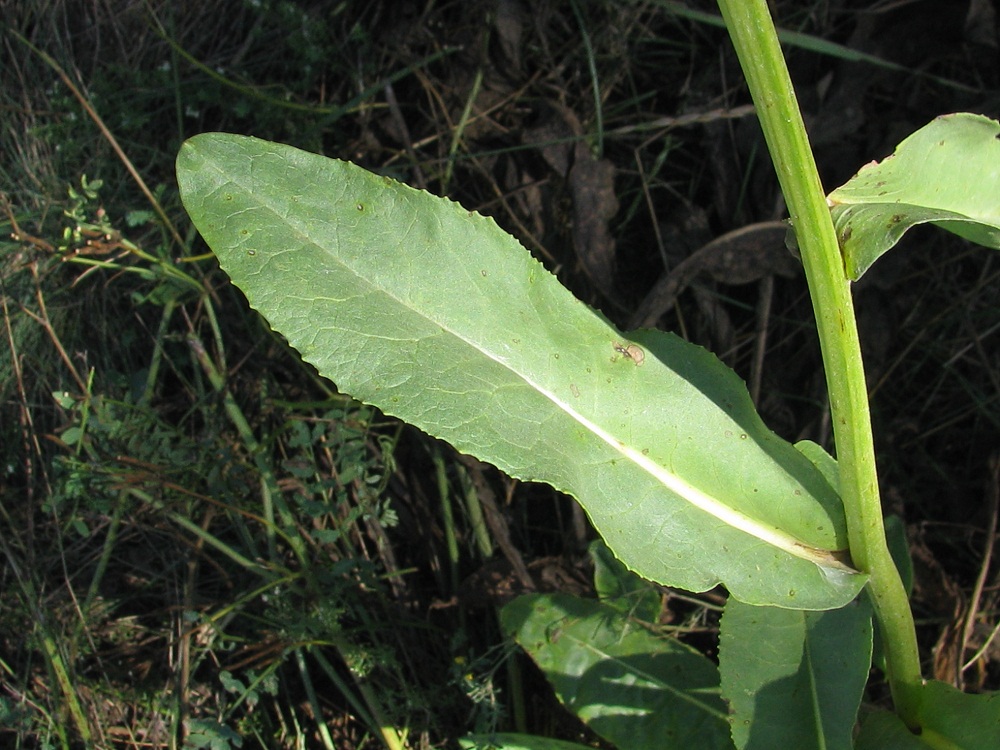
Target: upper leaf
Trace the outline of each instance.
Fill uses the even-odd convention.
[[[856,280],[910,228],[918,224],[930,222],[972,241],[991,248],[1000,248],[1000,123],[982,116],[962,113],[939,117],[904,140],[891,157],[865,166],[846,184],[832,192],[828,198],[849,278]]]
[[[744,602],[808,609],[837,608],[854,597],[866,580],[843,562],[847,536],[840,498],[811,462],[763,426],[741,381],[708,352],[670,335],[647,331],[626,338],[601,316],[572,297],[522,246],[488,219],[452,203],[344,163],[264,141],[226,134],[201,134],[183,145],[177,163],[182,199],[193,220],[236,285],[279,332],[340,389],[522,479],[543,481],[578,498],[613,551],[632,569],[650,580],[697,591],[723,583]]]

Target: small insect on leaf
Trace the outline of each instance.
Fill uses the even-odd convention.
[[[614,342],[613,347],[616,351],[632,361],[637,367],[643,364],[645,357],[644,351],[638,346],[634,344],[625,345],[618,342]]]

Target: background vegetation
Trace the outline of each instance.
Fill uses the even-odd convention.
[[[486,0],[295,2],[284,0],[37,2],[7,2],[0,34],[0,292],[3,320],[0,385],[0,744],[12,747],[378,747],[396,734],[413,748],[444,747],[466,731],[513,728],[591,741],[498,631],[495,608],[524,590],[589,592],[588,528],[575,504],[545,487],[522,485],[338,394],[250,313],[192,230],[178,202],[172,162],[182,140],[206,129],[250,134],[354,161],[494,216],[582,298],[621,325],[660,325],[706,346],[743,374],[768,423],[785,437],[830,444],[823,381],[803,278],[782,242],[782,203],[734,57],[711,3]],[[995,255],[932,231],[915,231],[856,287],[870,376],[884,496],[905,523],[916,569],[915,606],[930,674],[973,690],[1000,687],[1000,569],[992,558],[1000,489],[1000,275]],[[776,0],[773,5],[812,134],[829,189],[939,113],[964,110],[1000,116],[998,4],[987,2]],[[693,597],[664,589],[658,626],[713,654],[720,594]]]

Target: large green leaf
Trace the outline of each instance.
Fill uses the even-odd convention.
[[[866,599],[862,598],[841,609],[822,612],[806,612],[748,605],[729,599],[720,626],[720,665],[723,696],[730,702],[734,744],[741,750],[771,750],[775,748],[824,748],[828,750],[849,750],[852,746],[852,731],[870,669],[872,650],[872,610]]]
[[[656,637],[611,604],[560,594],[547,595],[535,594],[520,597],[503,608],[500,618],[505,629],[542,669],[562,703],[596,732],[624,750],[732,750],[724,703],[719,695],[719,674],[714,664],[699,652],[673,639]]]
[[[192,219],[236,285],[279,332],[340,389],[522,479],[544,481],[577,498],[616,555],[644,578],[700,592],[721,583],[746,602],[810,609],[836,608],[853,598],[866,579],[843,562],[847,531],[838,495],[811,462],[763,426],[741,381],[708,352],[665,333],[643,331],[626,338],[601,316],[572,297],[524,248],[487,218],[355,166],[264,141],[226,134],[202,134],[183,144],[177,166],[182,199]]]
[[[1000,748],[1000,693],[970,694],[964,693],[953,686],[939,681],[930,680],[922,688],[922,698],[918,716],[921,726],[919,734],[913,734],[895,714],[880,711],[873,714],[864,722],[856,744],[857,750],[982,750]]]
[[[856,280],[911,227],[923,223],[932,223],[979,244],[1000,249],[1000,123],[982,116],[962,113],[939,117],[904,140],[890,158],[864,166],[854,178],[828,195],[849,278]]]

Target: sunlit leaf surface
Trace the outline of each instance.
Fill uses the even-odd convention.
[[[906,231],[917,224],[932,223],[976,243],[995,249],[1000,248],[1000,123],[982,116],[963,113],[939,117],[901,142],[892,156],[865,166],[852,179],[828,196],[848,275],[853,280],[858,280],[878,258],[896,244]]]
[[[965,694],[951,685],[930,679],[923,687],[923,697],[918,718],[922,724],[919,736],[911,732],[896,714],[883,711],[873,713],[864,723],[856,744],[857,750],[982,750],[1000,748],[1000,693]]]
[[[723,582],[734,595],[747,602],[807,609],[835,608],[851,600],[865,582],[836,551],[847,549],[844,515],[837,494],[810,461],[763,426],[741,381],[712,355],[669,334],[645,331],[626,336],[567,292],[527,251],[489,218],[348,164],[253,138],[207,133],[187,141],[178,156],[178,176],[184,205],[225,270],[269,323],[340,389],[524,480],[544,481],[578,499],[615,554],[632,569],[651,580],[700,592]]]

